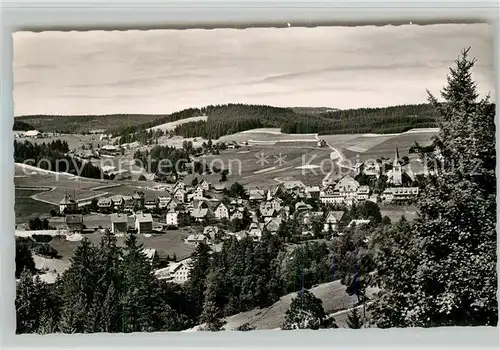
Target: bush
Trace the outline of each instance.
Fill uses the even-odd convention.
[[[35,242],[40,243],[47,243],[51,242],[53,238],[51,235],[39,234],[33,234],[32,237],[35,241]]]
[[[145,176],[144,175],[140,175],[138,179],[138,181],[146,181],[147,180]]]
[[[34,250],[34,253],[38,255],[50,258],[59,258],[59,255],[57,250],[48,244],[44,243],[40,243],[42,244],[37,245]]]

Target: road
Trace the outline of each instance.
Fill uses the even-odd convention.
[[[345,158],[341,151],[335,148],[325,141],[328,147],[333,151],[330,155],[330,158],[333,160],[337,159],[336,165],[339,167],[348,169],[353,170],[354,170],[354,168],[341,164],[342,162]],[[316,140],[320,141],[318,134],[315,134],[315,136]]]

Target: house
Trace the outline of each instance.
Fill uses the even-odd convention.
[[[419,192],[419,187],[392,187],[385,189],[381,196],[382,201],[387,203],[394,202],[403,202],[411,200],[418,196]]]
[[[219,235],[219,228],[215,226],[208,226],[204,228],[203,234],[211,240],[214,241]]]
[[[323,188],[327,188],[328,186],[332,185],[341,178],[341,175],[336,172],[334,170],[330,172],[323,178],[322,182],[322,186]]]
[[[236,219],[243,220],[244,216],[243,211],[244,213],[244,209],[243,207],[239,207],[231,211],[230,218],[231,221]]]
[[[211,186],[209,182],[204,179],[200,179],[202,180],[198,183],[198,187],[199,186],[205,191],[209,191]]]
[[[111,214],[111,232],[114,234],[126,234],[128,229],[128,219],[127,215],[121,214],[117,214],[113,213],[115,214]]]
[[[275,212],[276,212],[274,208],[273,207],[271,202],[261,202],[259,206],[259,210],[260,214],[264,217],[270,217],[274,216]]]
[[[339,191],[335,190],[331,187],[328,187],[328,188],[320,192],[320,202],[324,204],[340,204],[345,203],[345,196],[341,195]]]
[[[107,213],[111,212],[113,208],[113,204],[110,198],[100,198],[97,204],[99,212],[103,213]]]
[[[248,236],[252,237],[254,241],[260,241],[262,236],[262,230],[257,223],[253,222],[252,224],[251,222],[248,232]]]
[[[374,203],[378,203],[379,199],[379,195],[377,194],[373,194],[366,200],[370,201]]]
[[[356,200],[359,201],[364,201],[369,199],[370,191],[370,190],[369,186],[363,185],[358,188],[356,195]]]
[[[295,204],[295,212],[297,212],[310,209],[310,206],[306,205],[303,201],[300,201]]]
[[[270,233],[272,234],[276,234],[281,224],[281,219],[279,218],[273,218],[269,220],[268,220],[265,225],[265,229]]]
[[[201,234],[191,234],[185,239],[185,243],[188,244],[193,245],[197,245],[201,243],[207,243],[207,237]]]
[[[144,193],[142,192],[137,191],[132,195],[132,199],[134,200],[134,206],[139,208],[143,208],[144,206]]]
[[[339,191],[341,193],[352,193],[350,192],[356,193],[356,192],[360,186],[359,181],[358,183],[355,179],[348,175],[347,175],[340,179],[339,182],[335,185],[335,189]]]
[[[123,205],[123,210],[132,212],[134,208],[135,202],[132,196],[127,195],[122,197],[123,199],[124,204]]]
[[[178,202],[184,203],[186,198],[186,193],[185,189],[182,188],[178,188],[174,191],[173,196],[175,198],[176,198]]]
[[[196,208],[192,210],[191,215],[195,221],[200,222],[202,222],[204,219],[209,217],[208,213],[209,211],[209,209],[208,208],[204,208],[198,209],[200,208]]]
[[[165,209],[166,208],[168,210],[177,210],[178,206],[182,204],[183,203],[179,202],[176,198],[171,198],[166,205]]]
[[[144,200],[144,207],[150,210],[153,210],[157,208],[157,203],[158,205],[157,198],[153,196],[146,196]]]
[[[320,189],[319,186],[313,186],[309,187],[308,185],[305,190],[307,199],[308,198],[319,198],[320,193]]]
[[[192,259],[189,258],[179,262],[171,262],[167,267],[160,269],[156,270],[155,273],[156,278],[161,279],[180,284],[184,283],[188,281],[191,269],[191,263]]]
[[[332,231],[334,232],[338,231],[340,223],[341,220],[344,215],[344,211],[332,211],[328,212],[326,217],[323,229],[324,232]]]
[[[193,194],[193,200],[202,200],[204,197],[204,190],[201,186],[197,186],[196,189]]]
[[[66,213],[71,213],[75,212],[78,208],[78,203],[71,196],[66,194],[59,203],[59,211],[61,214]]]
[[[251,189],[249,192],[249,200],[253,202],[257,202],[261,201],[265,199],[265,191],[263,190],[255,189]]]
[[[114,211],[115,210],[119,211],[122,210],[124,207],[124,201],[122,196],[120,195],[115,195],[110,198],[113,204]]]
[[[273,209],[277,212],[279,212],[281,209],[283,205],[283,201],[279,198],[275,197],[270,202]]]
[[[158,206],[159,209],[163,209],[167,208],[168,205],[171,200],[171,198],[166,196],[159,196],[158,198],[157,196]]]
[[[214,213],[215,217],[220,220],[225,219],[229,219],[229,211],[227,207],[224,203],[220,202],[216,207]]]
[[[153,222],[151,214],[138,213],[136,214],[135,223],[135,230],[136,228],[138,234],[151,234],[152,230]]]
[[[249,236],[248,233],[247,233],[243,231],[239,232],[238,232],[234,234],[234,235],[238,241],[239,241]]]
[[[170,209],[166,215],[166,223],[168,226],[177,227],[178,225],[178,212],[173,209]]]
[[[65,219],[67,228],[70,232],[81,232],[83,229],[83,215],[81,214],[69,214],[68,216],[67,214]]]
[[[283,185],[284,189],[289,191],[294,190],[301,190],[305,189],[306,186],[304,185],[302,181],[294,180],[296,181],[284,181]]]
[[[223,193],[226,188],[226,184],[224,183],[218,183],[220,184],[215,184],[213,187],[215,192],[218,193]]]
[[[356,226],[357,227],[369,224],[370,222],[370,220],[360,219],[356,220],[351,220],[351,221],[347,226],[348,228]]]

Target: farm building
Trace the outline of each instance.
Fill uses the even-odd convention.
[[[138,213],[137,215],[136,213],[135,224],[135,230],[136,228],[138,234],[152,234],[153,222],[151,214]]]
[[[83,215],[81,214],[69,214],[71,215],[66,215],[65,222],[66,220],[66,225],[67,227],[70,232],[80,232],[82,231],[84,226],[83,223]]]
[[[63,198],[59,203],[59,210],[61,214],[66,213],[71,213],[77,210],[78,208],[78,203],[73,199],[71,195],[66,194]]]
[[[111,214],[111,232],[114,234],[125,234],[127,233],[128,225],[128,219],[127,215],[121,214]]]

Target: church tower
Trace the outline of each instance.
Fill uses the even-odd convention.
[[[394,160],[393,165],[392,174],[392,184],[395,186],[402,186],[402,168],[400,164],[399,163],[399,152],[397,146]]]

